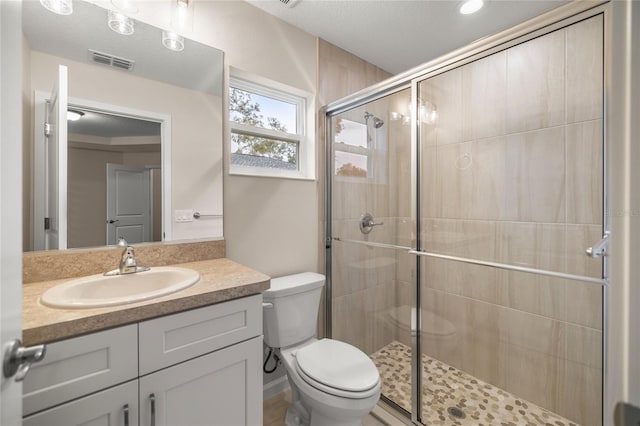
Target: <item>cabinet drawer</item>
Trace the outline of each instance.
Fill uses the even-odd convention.
[[[77,426],[81,425],[130,426],[138,426],[138,382],[135,380],[109,389],[27,417],[23,419],[23,426]],[[125,407],[128,412],[125,414]]]
[[[243,298],[139,323],[140,371],[140,376],[152,372],[262,334],[262,295],[257,295]]]
[[[46,356],[41,362],[34,364],[25,379],[23,389],[23,414],[27,415],[102,389],[136,378],[138,374],[137,324],[127,326],[48,344]]]

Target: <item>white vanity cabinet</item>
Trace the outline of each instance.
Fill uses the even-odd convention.
[[[49,344],[44,362],[34,366],[24,382],[24,426],[66,426],[79,425],[138,426],[262,425],[262,296],[258,294],[92,334]]]

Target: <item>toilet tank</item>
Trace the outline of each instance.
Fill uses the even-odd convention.
[[[325,279],[324,275],[309,272],[271,279],[271,288],[263,293],[263,300],[267,305],[263,307],[263,327],[265,343],[271,347],[278,348],[284,348],[304,341],[315,336],[317,327],[317,319],[321,294]]]

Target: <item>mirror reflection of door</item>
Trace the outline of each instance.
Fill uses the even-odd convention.
[[[119,238],[124,238],[129,244],[151,241],[151,230],[152,226],[151,205],[152,201],[151,188],[150,169],[138,167],[125,166],[120,164],[107,164],[107,207],[106,236],[108,245],[116,244]]]
[[[64,190],[66,186],[67,140],[67,86],[68,82],[67,67],[60,65],[58,69],[58,75],[46,106],[45,117],[45,132],[46,142],[44,146],[44,171],[45,191],[42,205],[44,210],[43,237],[44,249],[56,249],[60,247],[66,247],[66,194]]]
[[[155,176],[160,176],[161,152],[161,125],[157,122],[111,114],[104,111],[99,112],[71,106],[70,110],[79,113],[80,117],[74,121],[68,121],[68,248],[90,247],[116,243],[119,236],[131,243],[161,241],[161,181]]]

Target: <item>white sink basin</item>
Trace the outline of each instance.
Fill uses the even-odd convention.
[[[58,308],[73,308],[80,309],[113,306],[133,303],[166,295],[188,288],[199,281],[201,275],[196,271],[191,269],[176,267],[154,267],[147,271],[131,274],[108,276],[100,274],[84,277],[65,282],[49,289],[41,297],[41,303],[48,306]]]

